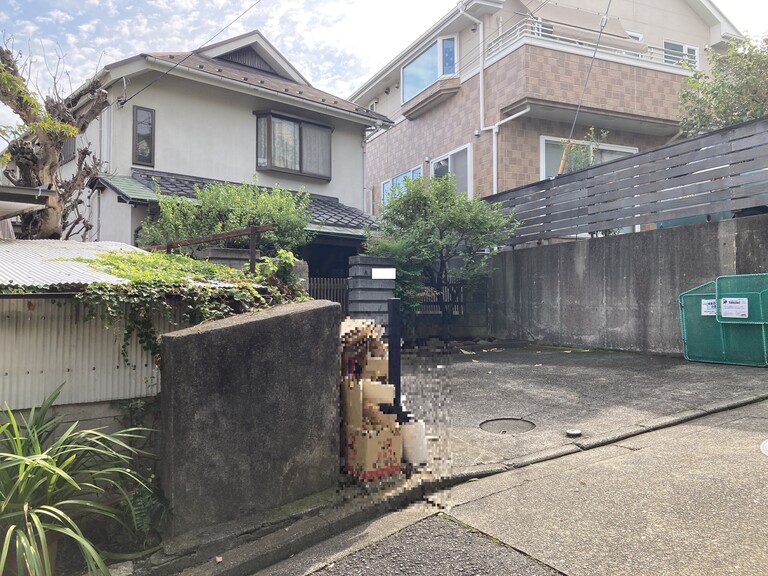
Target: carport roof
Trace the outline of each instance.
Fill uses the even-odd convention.
[[[31,188],[1,185],[0,188],[0,220],[2,220],[23,214],[28,212],[32,212],[44,209],[48,207],[48,198],[52,197],[55,193],[53,191]]]
[[[66,287],[70,289],[77,289],[95,283],[124,284],[127,280],[91,268],[87,263],[73,260],[79,258],[92,259],[99,253],[114,251],[144,251],[120,242],[86,242],[55,240],[8,240],[0,239],[0,287],[7,289],[16,287],[25,289],[38,288]]]

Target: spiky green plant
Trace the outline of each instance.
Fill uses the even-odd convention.
[[[49,576],[53,574],[54,562],[48,555],[49,541],[62,537],[71,539],[77,544],[90,574],[110,574],[101,552],[84,534],[80,526],[85,516],[101,516],[126,526],[120,506],[124,502],[130,503],[132,494],[149,490],[146,483],[130,466],[133,458],[139,452],[129,444],[144,435],[145,429],[131,428],[110,434],[99,429],[79,429],[78,421],[65,427],[62,416],[51,415],[51,408],[61,391],[60,385],[38,408],[33,408],[26,418],[16,414],[6,405],[0,425],[0,574],[28,574],[36,576]]]

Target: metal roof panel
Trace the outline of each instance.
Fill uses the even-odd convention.
[[[56,240],[0,240],[0,287],[47,288],[58,286],[80,287],[99,282],[114,284],[126,284],[127,280],[92,269],[87,263],[72,261],[76,258],[92,259],[99,253],[114,251],[132,251],[140,249],[118,242],[83,242]]]

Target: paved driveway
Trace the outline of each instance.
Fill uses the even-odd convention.
[[[538,347],[503,347],[485,346],[449,356],[436,356],[408,362],[404,367],[403,388],[409,410],[428,423],[433,466],[441,473],[462,474],[504,464],[509,467],[554,453],[576,451],[650,429],[655,429],[709,412],[768,397],[767,372],[762,368],[688,362],[680,357]],[[481,429],[481,423],[495,419],[513,419],[508,422],[490,423],[491,432]],[[565,435],[568,430],[581,430],[581,437],[572,438]]]

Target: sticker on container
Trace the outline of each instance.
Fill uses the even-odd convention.
[[[744,319],[748,318],[748,298],[721,298],[721,317],[726,318],[740,318]]]
[[[701,316],[716,316],[716,310],[717,308],[716,303],[716,299],[703,299],[701,302]]]

